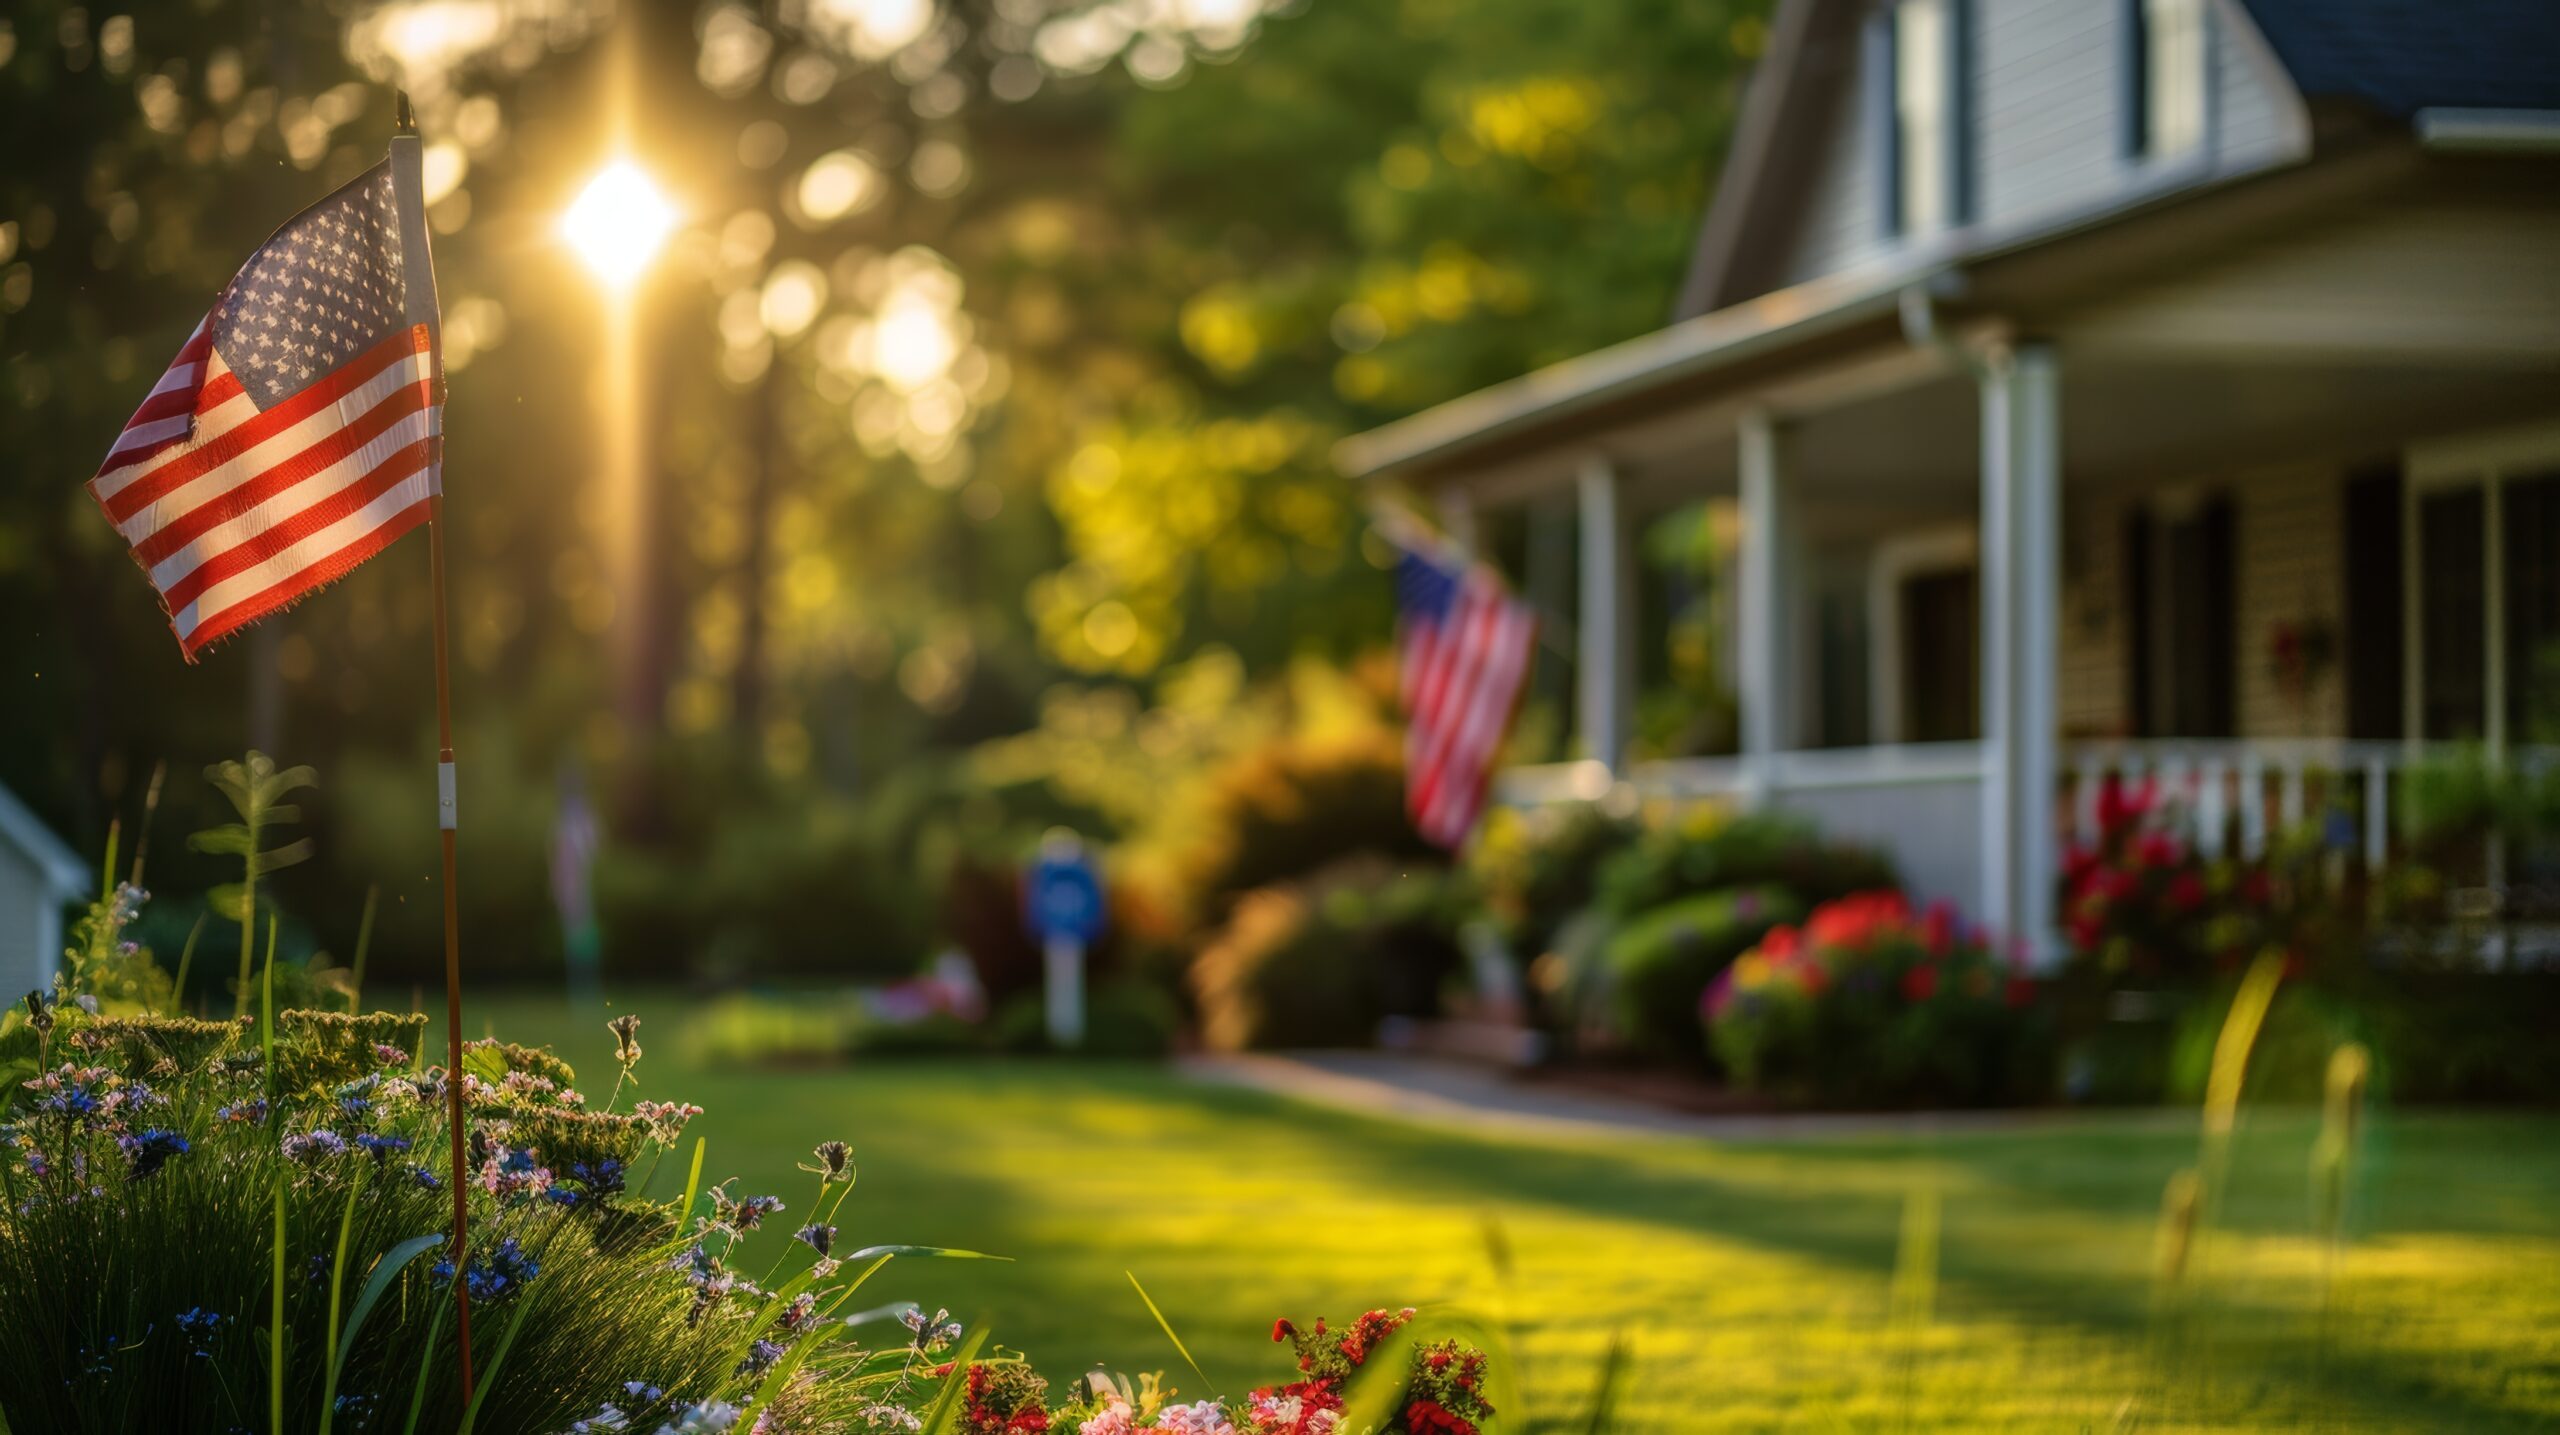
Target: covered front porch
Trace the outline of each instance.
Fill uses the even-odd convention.
[[[1784,290],[1454,404],[1346,445],[1347,467],[1403,477],[1456,538],[1503,564],[1569,641],[1532,691],[1557,709],[1547,750],[1503,775],[1503,800],[1716,799],[1802,811],[1829,832],[1889,849],[1912,889],[2049,951],[2060,847],[2091,823],[2108,774],[2157,778],[2206,852],[2255,852],[2275,833],[2315,819],[2340,859],[2374,871],[2390,860],[2398,776],[2434,743],[2465,743],[2522,762],[2560,701],[2542,654],[2560,646],[2559,447],[2559,206],[2495,166],[2384,170],[2313,205],[2322,225],[2186,232],[2198,216],[2137,222],[1956,269],[1925,264]],[[1666,607],[1705,622],[1730,722],[1664,725]],[[1664,525],[1696,514],[1715,551],[1701,570],[1663,574]],[[2430,236],[2495,218],[2503,237],[2458,262],[2430,251]],[[2167,236],[2220,256],[2182,266]]]

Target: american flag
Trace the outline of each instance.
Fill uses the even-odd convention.
[[[1537,633],[1533,610],[1510,596],[1497,575],[1482,563],[1450,562],[1408,547],[1398,562],[1400,688],[1408,719],[1406,742],[1407,811],[1424,837],[1442,847],[1455,848],[1465,840],[1480,813],[1493,766],[1530,665]]]
[[[429,516],[440,482],[442,380],[431,273],[404,253],[404,210],[390,160],[358,177],[284,226],[242,266],[120,434],[89,488],[149,577],[189,662],[207,646],[344,574]],[[411,213],[408,238],[423,249],[423,231]]]

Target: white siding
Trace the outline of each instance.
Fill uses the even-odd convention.
[[[1854,65],[1834,96],[1802,222],[1783,272],[1783,283],[1790,285],[1854,268],[1884,255],[1889,247],[1880,210],[1880,161],[1860,112],[1860,83]]]
[[[1976,189],[1979,217],[1991,221],[2090,204],[2127,182],[2129,170],[2121,151],[2120,7],[2116,0],[1976,0],[1976,38],[1972,71],[1976,98]]]
[[[48,986],[58,958],[61,927],[59,908],[51,905],[48,886],[40,870],[4,838],[0,838],[0,1000],[14,1001],[28,991]]]
[[[2276,163],[2298,150],[2306,127],[2299,103],[2246,19],[2233,7],[2217,4],[2211,11],[2212,102],[2205,152],[2150,165],[2124,152],[2125,78],[2122,46],[2131,40],[2120,0],[1973,0],[1970,84],[1974,119],[1969,145],[1975,228],[2008,230],[2087,209],[2162,183],[2164,175],[2184,175],[2198,182]],[[1790,285],[1879,260],[1900,242],[1882,233],[1879,156],[1872,152],[1875,129],[1863,119],[1859,71],[1852,65],[1826,113],[1800,220],[1778,273]]]
[[[2058,635],[2057,722],[2063,736],[2072,739],[2124,736],[2130,729],[2127,588],[2124,560],[2125,500],[2114,491],[2065,491],[2064,504],[2063,610]]]
[[[2076,344],[2190,356],[2402,356],[2478,363],[2497,357],[2545,360],[2560,352],[2560,194],[2474,186],[2447,185],[2431,196],[2400,193],[2323,215],[2280,233],[2227,249],[2211,261],[2157,283],[2121,289],[2069,324]]]
[[[2345,733],[2344,669],[2340,651],[2302,687],[2290,687],[2279,680],[2272,661],[2276,636],[2283,627],[2326,628],[2340,649],[2355,639],[2343,631],[2343,491],[2341,474],[2327,467],[2299,466],[2247,475],[2232,487],[2237,506],[2236,661],[2236,721],[2242,738],[2331,737]]]

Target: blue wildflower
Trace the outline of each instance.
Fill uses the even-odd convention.
[[[118,1138],[118,1146],[129,1162],[129,1179],[139,1181],[151,1176],[170,1160],[191,1150],[191,1145],[186,1138],[171,1129],[152,1128],[137,1134],[128,1133]]]
[[[441,1190],[442,1180],[436,1173],[422,1165],[412,1164],[407,1169],[412,1180],[421,1187],[428,1190]]]
[[[539,1274],[541,1265],[523,1249],[514,1236],[503,1238],[489,1253],[470,1262],[463,1278],[472,1302],[482,1304],[495,1304],[514,1295]],[[453,1261],[448,1257],[438,1261],[431,1269],[431,1278],[440,1287],[449,1286],[454,1276]]]
[[[567,1186],[552,1186],[544,1192],[545,1198],[552,1203],[567,1208],[575,1208],[583,1199],[580,1192]]]
[[[76,1119],[96,1113],[99,1106],[98,1099],[79,1083],[70,1083],[45,1098],[36,1109],[45,1114],[63,1116]]]
[[[269,1103],[263,1097],[249,1101],[223,1105],[216,1110],[217,1119],[227,1123],[263,1124],[269,1113]]]
[[[219,1314],[196,1307],[177,1315],[175,1322],[179,1332],[189,1346],[190,1355],[210,1358],[210,1345],[225,1317]]]
[[[621,1161],[609,1157],[595,1163],[579,1162],[572,1164],[571,1175],[573,1180],[586,1187],[589,1193],[597,1198],[620,1193],[625,1189],[625,1168]]]
[[[355,1144],[367,1151],[374,1159],[377,1166],[383,1165],[391,1155],[411,1150],[412,1142],[408,1137],[379,1135],[371,1133],[362,1133],[355,1138]]]
[[[664,1393],[661,1388],[642,1381],[625,1382],[623,1388],[628,1398],[644,1404],[653,1404],[663,1399]]]

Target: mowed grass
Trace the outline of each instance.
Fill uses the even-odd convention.
[[[1185,1080],[1161,1067],[1029,1061],[889,1061],[841,1071],[690,1071],[681,1062],[682,999],[626,1002],[645,1016],[642,1094],[700,1102],[709,1172],[792,1203],[748,1265],[796,1258],[784,1235],[804,1217],[815,1179],[795,1169],[820,1138],[853,1143],[862,1179],[839,1217],[843,1243],[916,1242],[1005,1253],[1012,1263],[895,1262],[864,1295],[949,1307],[1060,1380],[1089,1368],[1166,1369],[1187,1393],[1198,1389],[1123,1274],[1135,1271],[1223,1393],[1283,1376],[1269,1322],[1401,1303],[1464,1302],[1516,1323],[1524,1398],[1535,1423],[1577,1429],[1607,1347],[1622,1336],[1630,1357],[1613,1428],[1629,1430],[2524,1430],[2560,1426],[2560,1117],[2521,1114],[2376,1112],[2352,1199],[2353,1239],[2332,1271],[2313,1229],[2306,1169],[2317,1116],[2287,1109],[2247,1113],[2221,1218],[2196,1249],[2183,1294],[2164,1307],[2152,1276],[2162,1185],[2196,1155],[2194,1124],[2149,1113],[2040,1120],[2011,1131],[1736,1145],[1650,1137],[1552,1139],[1418,1127]],[[505,998],[480,1004],[465,1025],[557,1045],[598,1100],[614,1085],[600,1020],[570,1023],[557,1003]],[[1939,1210],[1935,1241],[1901,1239],[1915,1192]],[[653,1190],[681,1190],[681,1160],[668,1160]]]

